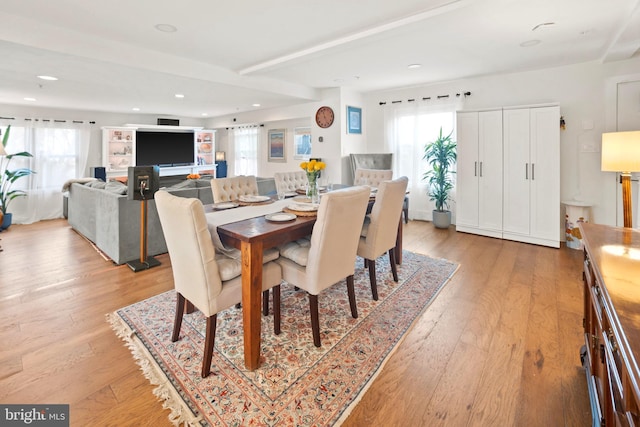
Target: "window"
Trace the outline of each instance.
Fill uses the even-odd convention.
[[[432,106],[391,107],[385,111],[385,121],[386,143],[388,150],[393,153],[393,161],[394,177],[407,176],[409,179],[410,217],[418,219],[431,220],[431,212],[434,208],[434,203],[428,199],[426,184],[423,180],[423,176],[430,168],[429,164],[423,159],[425,145],[437,139],[441,126],[445,135],[455,129],[455,110],[453,105],[439,105]],[[452,200],[455,201],[455,189],[452,193]],[[453,202],[450,209],[455,210]],[[455,132],[453,138],[455,142]]]
[[[28,158],[17,157],[12,160],[11,169],[25,167],[34,170],[34,174],[16,181],[12,188],[26,191],[28,197],[20,197],[13,200],[9,206],[9,211],[13,213],[13,223],[31,223],[41,220],[59,218],[63,215],[62,190],[64,183],[71,179],[83,177],[85,172],[90,137],[88,127],[84,129],[75,129],[65,128],[60,125],[49,127],[43,124],[39,126],[23,127],[11,125],[10,136],[6,149],[9,154],[24,151],[31,153],[34,157]],[[6,127],[2,127],[2,133],[6,132]]]
[[[245,128],[233,129],[231,132],[231,146],[234,170],[232,175],[257,175],[257,159],[258,137],[258,128],[252,127],[250,128]]]

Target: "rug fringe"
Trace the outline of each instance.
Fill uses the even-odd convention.
[[[149,380],[151,384],[156,386],[152,393],[162,402],[164,409],[169,409],[170,413],[168,417],[172,424],[176,426],[199,426],[203,416],[196,416],[186,404],[182,398],[175,389],[164,373],[151,363],[152,357],[146,348],[137,337],[135,333],[122,319],[116,312],[105,315],[107,320],[118,337],[122,339],[131,352],[135,361],[139,366],[144,376]]]

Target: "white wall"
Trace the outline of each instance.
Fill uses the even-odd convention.
[[[603,64],[595,62],[542,70],[481,77],[432,85],[369,93],[365,95],[365,107],[367,147],[370,152],[384,151],[384,133],[383,110],[378,103],[383,101],[403,100],[448,94],[470,91],[471,95],[464,102],[464,108],[469,110],[495,107],[538,104],[553,102],[559,104],[566,123],[566,130],[561,131],[561,200],[574,199],[588,201],[594,204],[592,210],[592,222],[616,225],[616,185],[615,174],[600,172],[600,157],[601,133],[614,130],[608,118],[616,102],[611,100],[611,82],[621,77],[640,72],[640,58]],[[595,147],[594,152],[583,147]]]

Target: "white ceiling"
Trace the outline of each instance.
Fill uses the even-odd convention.
[[[484,75],[552,67],[590,61],[615,61],[640,55],[640,0],[323,0],[243,0],[239,1],[203,0],[111,0],[107,1],[65,0],[2,0],[0,15],[0,103],[85,110],[130,113],[135,106],[144,114],[195,117],[211,117],[255,109],[298,104],[318,99],[320,89],[341,86],[364,92]],[[155,24],[171,24],[178,30],[168,34],[154,29]],[[44,74],[60,78],[50,83],[35,77]],[[538,45],[523,48],[519,44],[531,40],[540,40]],[[408,64],[421,63],[421,68],[409,70]],[[182,100],[174,97],[177,92],[186,95]],[[552,26],[533,27],[553,21]]]

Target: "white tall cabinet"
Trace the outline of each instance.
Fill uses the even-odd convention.
[[[537,106],[535,107],[509,108],[486,111],[466,111],[457,113],[457,143],[458,147],[456,227],[458,231],[554,247],[559,247],[561,234],[560,191],[559,106]]]
[[[503,238],[559,248],[561,235],[560,188],[559,106],[545,107],[507,109],[503,111],[504,134],[504,199]]]
[[[493,237],[502,237],[502,190],[503,172],[502,149],[502,110],[474,112],[460,112],[457,116],[457,201],[456,224],[457,230]]]

